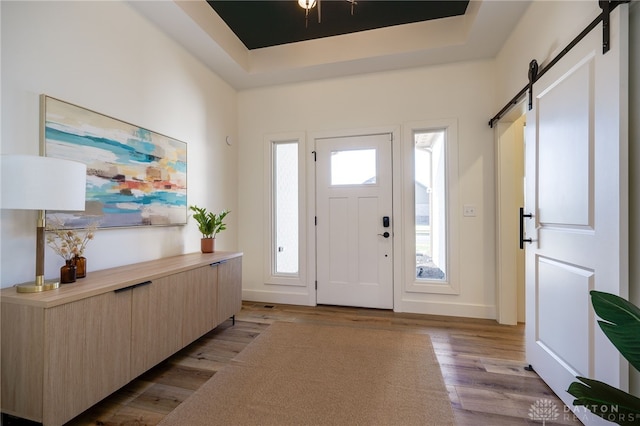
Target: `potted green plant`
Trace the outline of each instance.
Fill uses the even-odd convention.
[[[193,217],[198,223],[198,228],[202,235],[201,242],[201,251],[204,253],[210,253],[214,252],[214,244],[215,236],[220,232],[226,229],[226,225],[224,222],[224,218],[231,212],[227,210],[223,210],[219,213],[208,212],[206,208],[202,208],[194,205],[189,207],[194,213]]]
[[[591,290],[590,294],[594,310],[601,319],[598,323],[601,329],[611,342],[634,368],[640,372],[640,309],[630,302],[618,296],[608,293]],[[577,376],[578,381],[571,383],[567,392],[576,398],[572,403],[576,406],[583,406],[593,413],[607,420],[620,425],[637,425],[640,418],[640,398],[597,380]]]

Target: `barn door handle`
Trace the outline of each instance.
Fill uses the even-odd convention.
[[[524,249],[524,242],[532,243],[534,241],[530,238],[525,239],[524,236],[524,218],[531,218],[534,216],[531,214],[525,214],[524,212],[524,208],[521,207],[519,210],[520,217],[519,238],[519,245],[520,249]]]

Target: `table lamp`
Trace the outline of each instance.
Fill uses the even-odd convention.
[[[28,210],[38,210],[38,215],[36,239],[36,261],[35,282],[16,285],[17,292],[26,293],[40,292],[59,288],[59,281],[45,282],[44,275],[45,221],[45,210],[74,211],[85,210],[86,179],[86,165],[73,161],[41,156],[19,155],[1,155],[0,170],[1,181],[0,208],[5,209]]]

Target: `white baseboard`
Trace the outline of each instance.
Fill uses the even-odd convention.
[[[489,319],[496,319],[496,307],[492,305],[469,304],[410,300],[404,299],[395,304],[394,311],[399,312],[415,313],[420,314],[437,315]]]
[[[394,311],[399,312],[460,317],[490,319],[496,319],[496,307],[492,305],[467,304],[411,300],[404,299],[395,304]],[[282,291],[270,291],[243,289],[242,295],[243,301],[278,304],[285,304],[305,306],[315,306],[316,304],[309,294],[305,294]]]
[[[243,289],[242,294],[242,299],[245,301],[259,302],[279,304],[286,304],[306,306],[315,306],[315,303],[311,303],[309,294],[292,293],[281,291],[275,291],[253,290]]]

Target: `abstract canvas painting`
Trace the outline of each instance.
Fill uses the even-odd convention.
[[[41,99],[41,142],[46,156],[78,161],[87,165],[86,208],[84,212],[66,212],[46,211],[46,217],[63,223],[65,229],[83,228],[95,222],[100,228],[162,225],[184,225],[187,220],[187,147],[185,143],[157,133],[42,94]]]

